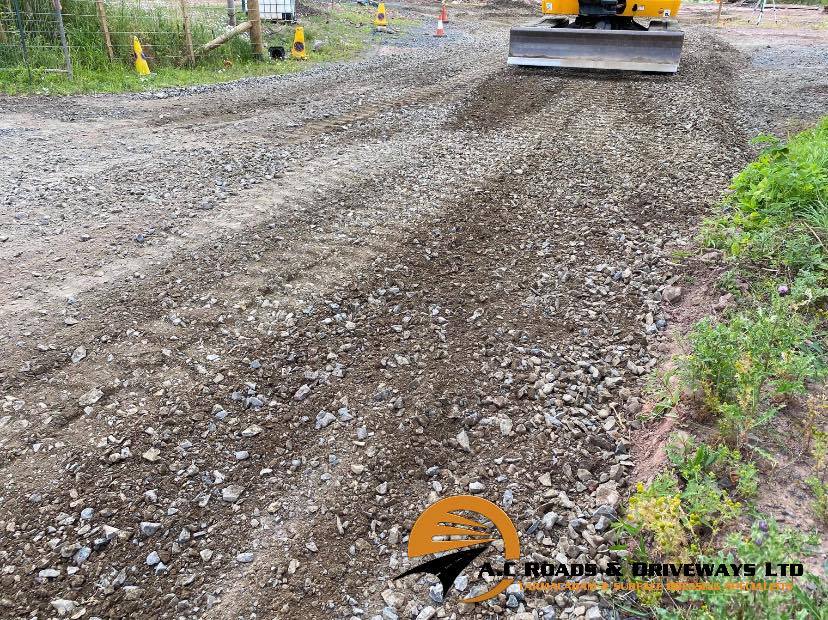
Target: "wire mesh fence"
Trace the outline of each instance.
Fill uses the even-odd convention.
[[[0,81],[7,73],[24,72],[67,72],[68,67],[104,70],[114,64],[130,67],[135,57],[133,38],[137,37],[147,60],[155,67],[180,67],[191,63],[194,58],[193,50],[223,34],[234,24],[246,19],[239,2],[220,0],[139,0],[115,2],[100,0],[63,0],[62,5],[54,0],[0,0]],[[229,42],[222,53],[238,58],[250,57],[250,39],[243,36]],[[61,21],[65,32],[65,49],[61,35]]]
[[[29,65],[39,67],[44,70],[60,71],[66,69],[58,22],[58,15],[50,3],[19,0],[0,0],[0,69],[15,69]]]

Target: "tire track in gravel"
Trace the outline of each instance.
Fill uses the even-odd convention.
[[[69,124],[51,124],[48,130],[38,132],[38,140],[43,143],[93,139],[85,155],[75,156],[44,179],[55,191],[42,197],[46,200],[62,200],[58,235],[81,235],[88,226],[88,216],[66,218],[64,214],[85,212],[86,192],[67,191],[68,187],[94,188],[98,177],[107,178],[110,186],[129,188],[127,192],[110,196],[111,210],[122,220],[117,229],[133,228],[134,233],[117,232],[106,239],[115,247],[150,226],[145,223],[153,217],[142,208],[139,219],[134,216],[136,202],[150,194],[150,206],[164,202],[190,203],[195,209],[205,192],[211,206],[210,188],[191,182],[189,191],[180,192],[181,177],[216,177],[233,192],[238,170],[249,168],[268,179],[280,174],[284,161],[304,162],[304,148],[339,125],[339,144],[352,144],[381,129],[385,114],[426,103],[434,106],[450,92],[479,77],[481,69],[461,71],[463,61],[438,52],[436,60],[444,70],[436,80],[425,80],[421,68],[408,75],[409,59],[389,58],[368,80],[342,97],[336,82],[311,87],[322,92],[322,99],[306,114],[295,117],[273,104],[273,93],[263,88],[256,89],[247,107],[252,109],[227,122],[228,108],[242,109],[243,95],[237,95],[215,107],[206,96],[186,100],[182,117],[164,113],[154,119],[159,103],[138,104],[126,120],[114,124],[109,117],[95,123],[95,131],[77,131]],[[29,226],[30,249],[25,255],[8,253],[14,244],[0,245],[0,257],[22,263],[36,261],[52,243],[37,226]],[[13,159],[6,173],[6,185],[0,176],[0,190],[12,197],[4,215],[13,216],[16,190],[25,188],[23,163]],[[288,81],[284,97],[301,105],[312,100],[306,83],[296,79]],[[126,260],[110,274],[112,279],[124,276],[136,265],[153,259],[152,252]],[[37,297],[19,295],[15,298],[3,299],[5,313],[25,310]],[[197,220],[197,226],[186,228],[179,245],[189,244],[186,237],[203,235],[213,223]],[[57,255],[58,270],[82,270],[78,257]],[[63,297],[68,286],[81,293],[95,275],[89,269],[86,281],[68,282],[53,294]],[[205,144],[219,144],[210,167],[206,169],[198,158]],[[27,285],[34,288],[52,275],[20,270],[18,277],[28,276]],[[238,137],[243,135],[261,137],[255,152]],[[15,119],[34,128],[40,121],[29,112]],[[377,89],[377,84],[393,80],[396,75],[403,76],[394,89]],[[197,166],[189,171],[181,156],[192,156]],[[141,125],[145,124],[164,126],[146,133]],[[249,159],[265,158],[264,164],[249,166]],[[127,146],[128,156],[117,155],[117,148]],[[155,219],[165,219],[165,214],[156,206]],[[178,131],[177,139],[170,139],[168,131]],[[169,175],[177,167],[180,176]],[[230,161],[232,170],[224,170]]]
[[[162,278],[167,265],[189,260],[201,253],[221,255],[233,252],[232,245],[242,246],[236,251],[243,252],[244,240],[252,229],[264,228],[264,223],[275,217],[288,219],[279,223],[280,229],[293,232],[296,228],[312,233],[301,240],[304,247],[318,246],[325,252],[325,244],[314,238],[318,233],[310,222],[323,222],[326,217],[336,217],[337,185],[346,188],[348,192],[370,194],[382,187],[384,178],[392,178],[400,163],[399,154],[388,160],[383,159],[384,152],[397,152],[414,156],[434,149],[432,135],[417,133],[389,137],[378,151],[362,153],[364,144],[359,141],[382,129],[386,119],[378,118],[374,124],[360,128],[339,145],[334,155],[314,158],[294,176],[288,172],[280,180],[275,192],[270,188],[263,192],[246,193],[242,202],[221,209],[196,222],[185,234],[172,235],[162,245],[149,247],[140,257],[115,261],[106,266],[106,278],[120,289],[120,298],[114,297],[110,289],[88,300],[86,304],[97,309],[102,305],[109,308],[95,324],[95,316],[84,317],[89,332],[96,333],[110,329],[117,333],[135,322],[135,318],[152,311],[155,300],[142,292],[146,282]],[[23,376],[64,371],[72,367],[68,355],[59,355],[58,350],[71,351],[77,338],[69,328],[63,332],[64,341],[52,339],[50,346],[54,351],[36,366],[19,374]],[[306,205],[290,205],[293,198],[313,196],[330,188],[334,191],[334,196],[327,196],[321,212],[313,214],[308,222]],[[56,298],[95,288],[93,278],[75,278],[70,284],[50,294]],[[227,234],[232,246],[216,248],[213,239],[204,247],[193,247],[193,242],[222,229]],[[430,177],[436,172],[424,173],[423,189],[439,196],[442,190],[430,186]],[[123,278],[142,267],[142,277],[133,284]],[[286,262],[291,249],[282,244],[280,262]],[[442,169],[463,172],[457,163],[447,163]],[[132,298],[127,312],[123,312],[123,298]],[[83,384],[73,385],[67,386],[83,391]],[[320,169],[326,170],[324,177],[315,174]],[[148,263],[163,266],[144,269]],[[313,265],[301,265],[298,270],[303,271]],[[122,319],[113,323],[113,312]],[[436,147],[447,155],[451,149]],[[82,375],[81,380],[89,383],[90,377]],[[340,161],[348,161],[346,168],[339,165]],[[15,310],[14,304],[8,304],[7,310]],[[334,240],[333,247],[341,245]]]
[[[247,193],[246,198],[232,209],[222,209],[178,228],[166,224],[167,243],[143,245],[141,252],[126,258],[111,260],[104,269],[93,273],[88,268],[85,276],[61,282],[57,287],[41,287],[39,293],[55,301],[100,287],[103,272],[104,284],[129,276],[143,264],[170,260],[176,253],[217,228],[256,225],[268,212],[249,213],[249,203],[265,202],[284,203],[296,198],[298,190],[306,188],[313,192],[348,178],[339,176],[348,172],[341,169],[341,161],[362,162],[363,169],[355,170],[355,164],[349,162],[351,181],[366,177],[387,164],[381,160],[365,161],[366,157],[359,152],[365,140],[379,136],[388,138],[397,110],[425,105],[439,105],[443,97],[439,83],[396,90],[387,90],[377,96],[378,102],[345,113],[340,117],[325,114],[327,118],[307,121],[300,128],[275,140],[271,129],[264,132],[260,129],[269,119],[286,116],[278,111],[247,121],[244,126],[237,126],[234,132],[260,134],[262,138],[269,138],[268,157],[275,160],[276,152],[294,168],[285,170],[281,164],[267,166],[264,172],[281,179],[275,195],[268,186],[267,192]],[[209,134],[213,129],[199,130],[200,137],[166,141],[175,147],[170,152],[145,155],[156,160],[142,172],[149,179],[162,179],[156,195],[160,195],[179,180],[169,174],[180,154],[181,145],[202,142],[204,133]],[[337,124],[351,127],[337,133],[337,138],[330,146],[350,149],[345,152],[317,158],[311,153],[304,153],[300,148],[331,130]],[[2,309],[12,338],[14,333],[10,316],[18,315],[36,304],[45,305],[43,297],[19,295],[16,299],[6,299]],[[232,161],[234,169],[250,153],[249,148],[232,140],[221,150],[223,161]],[[109,184],[116,186],[131,187],[137,167],[133,166],[110,177]],[[306,156],[318,166],[332,171],[324,181],[309,175],[305,167]],[[480,69],[447,78],[453,89],[475,79],[480,73]],[[115,206],[122,212],[132,212],[131,196],[116,198]],[[211,170],[197,169],[200,176],[233,176],[219,172],[219,162],[217,157]],[[141,218],[130,225],[136,231],[146,230],[147,215],[141,214]],[[88,171],[80,183],[84,185],[91,182],[102,170],[96,168]],[[33,237],[30,255],[39,256],[37,244],[44,243],[43,239]],[[179,194],[170,198],[180,203],[195,197]],[[229,190],[235,194],[249,188],[243,184],[240,190]],[[417,148],[427,148],[426,140],[422,140]],[[220,145],[224,136],[212,136]],[[32,284],[38,281],[39,276],[29,279]],[[78,264],[61,263],[73,268]],[[385,107],[392,111],[383,114]],[[147,145],[147,153],[154,151]]]
[[[87,333],[112,335],[113,340],[89,341],[91,357],[79,371],[66,363],[59,344],[41,358],[38,366],[15,376],[15,386],[9,384],[3,413],[24,412],[44,426],[32,432],[29,428],[18,429],[26,437],[6,455],[19,460],[3,472],[9,485],[3,508],[4,528],[15,539],[32,524],[16,522],[11,497],[37,504],[43,495],[61,497],[74,507],[90,490],[80,493],[57,482],[43,480],[47,472],[65,470],[78,486],[103,484],[101,498],[106,497],[105,489],[114,483],[126,490],[145,487],[134,478],[125,484],[123,475],[114,470],[123,449],[130,445],[137,458],[143,429],[154,427],[168,435],[171,417],[191,415],[195,421],[204,419],[200,413],[190,413],[195,404],[177,394],[167,398],[180,384],[188,387],[203,381],[188,358],[170,364],[166,354],[160,354],[171,339],[184,345],[202,348],[197,332],[183,342],[167,322],[158,321],[158,311],[177,296],[169,291],[177,275],[187,275],[182,264],[161,263],[145,274],[145,279],[132,283],[119,283],[96,299],[84,300],[105,323],[89,326]],[[198,259],[220,262],[224,256],[233,256],[229,263],[251,258],[256,253],[244,249],[249,243],[241,235],[223,240],[230,245],[212,242],[209,247],[181,252],[177,259],[194,267],[195,274],[199,274]],[[91,385],[101,385],[106,391],[107,406],[95,416],[79,416],[79,409],[69,401]],[[138,507],[115,511],[94,501],[105,518],[127,532]],[[132,472],[148,484],[168,476],[178,482],[183,474],[165,466],[159,471],[141,471]],[[303,213],[298,211],[294,221],[308,238],[318,231],[318,225],[329,212],[325,211],[305,222]],[[373,170],[356,184],[359,191],[376,194],[383,184]],[[25,602],[41,600],[45,607],[50,588],[48,581],[27,592]],[[408,155],[426,153],[426,137],[417,135]],[[156,282],[165,275],[170,279],[165,287],[149,289],[145,283],[150,277]],[[438,196],[442,191],[431,182],[433,174],[427,171],[421,176]],[[99,567],[94,575],[97,585],[110,581]],[[81,536],[100,534],[100,525],[91,529],[80,527]],[[133,589],[118,592],[128,601],[119,601],[129,607]],[[460,165],[449,163],[442,172],[459,173]],[[104,449],[103,459],[89,448],[93,443]],[[83,588],[85,581],[74,576],[71,587]],[[194,315],[192,325],[198,330],[207,326]],[[264,226],[253,226],[255,240],[266,230]],[[101,425],[111,433],[100,446]],[[29,402],[29,385],[41,405]],[[388,227],[388,235],[399,233],[399,225]],[[7,586],[18,582],[9,576],[3,583]],[[114,599],[109,599],[99,608],[105,611]],[[118,368],[106,369],[115,357]],[[44,518],[52,512],[46,507],[41,514]],[[144,317],[151,306],[153,310],[148,321]],[[222,351],[231,354],[238,344]],[[24,396],[25,400],[12,396],[9,391]],[[27,419],[15,414],[16,423]],[[59,525],[61,531],[73,521]],[[154,382],[155,394],[147,387]],[[279,224],[290,229],[290,221]],[[476,164],[465,162],[471,171]],[[110,560],[116,561],[119,554],[115,552]],[[294,235],[292,240],[301,242],[302,238]],[[211,280],[209,272],[200,274]],[[23,559],[15,555],[14,563]],[[1,601],[8,607],[9,599]]]

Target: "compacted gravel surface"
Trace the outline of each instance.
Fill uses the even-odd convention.
[[[689,25],[681,72],[674,76],[506,68],[506,28],[468,16],[452,22],[448,39],[396,39],[358,62],[317,68],[305,74],[160,94],[59,99],[0,99],[0,388],[0,618],[335,618],[427,620],[432,617],[611,618],[613,613],[595,594],[510,592],[475,607],[458,600],[483,585],[472,570],[444,600],[433,576],[393,577],[410,567],[405,538],[418,514],[437,498],[475,493],[504,507],[520,532],[522,558],[603,564],[614,558],[609,528],[628,486],[641,385],[667,349],[672,304],[684,294],[677,252],[688,247],[698,221],[752,154],[750,128],[779,126],[767,106],[739,113],[762,84],[762,101],[787,96],[784,82],[797,76],[751,59],[703,25]],[[825,111],[826,71],[777,107],[802,123]],[[825,64],[825,49],[811,45],[799,53]]]

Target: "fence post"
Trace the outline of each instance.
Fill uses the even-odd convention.
[[[73,80],[73,71],[71,59],[65,30],[62,15],[62,8],[59,0],[53,0],[54,11],[60,38],[66,66],[67,75],[69,80]]]
[[[261,24],[259,5],[258,0],[247,0],[248,18],[251,24],[250,36],[251,40],[253,57],[257,60],[264,60]]]
[[[23,59],[27,69],[29,83],[31,84],[32,80],[31,67],[28,57],[28,53],[26,45],[26,40],[24,28],[20,11],[19,0],[12,0],[13,6],[15,12],[16,20],[19,32],[20,43]]]
[[[180,0],[180,3],[183,16],[183,24],[185,41],[185,45],[188,65],[191,67],[195,67],[195,62],[189,16],[187,8],[187,0]]]
[[[109,31],[105,8],[103,0],[96,0],[97,11],[101,29],[104,39],[107,55],[110,62],[114,62],[114,52]]]
[[[235,0],[227,0],[227,4],[228,24],[230,26],[236,26],[235,7]]]

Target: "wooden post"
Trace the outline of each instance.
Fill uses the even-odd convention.
[[[228,26],[236,26],[235,7],[235,0],[227,0],[227,4]]]
[[[65,61],[67,75],[69,80],[73,80],[73,71],[70,53],[62,16],[62,9],[60,0],[53,0],[54,11],[64,57]]]
[[[719,26],[721,18],[723,4],[725,0],[719,0],[719,4],[716,23],[717,27]]]
[[[251,24],[250,35],[251,40],[253,57],[257,60],[263,60],[264,57],[260,13],[258,0],[247,0],[248,18]]]
[[[180,0],[180,3],[183,16],[183,24],[185,41],[185,45],[188,65],[191,67],[195,67],[195,62],[189,16],[187,8],[187,0]]]
[[[114,50],[112,44],[103,0],[96,0],[97,11],[102,34],[104,39],[107,55],[110,62],[114,62]]]

